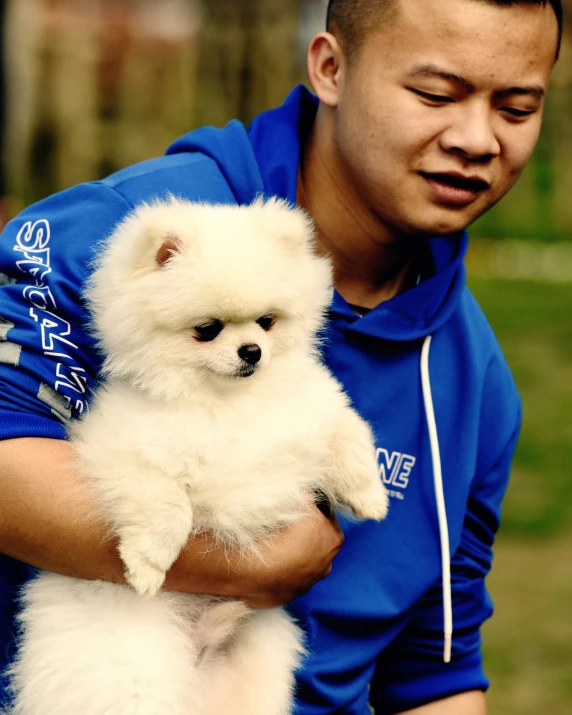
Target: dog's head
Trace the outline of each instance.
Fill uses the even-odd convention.
[[[298,351],[311,352],[331,296],[331,269],[328,261],[314,255],[312,226],[308,216],[279,200],[257,201],[249,206],[213,206],[172,200],[138,208],[114,233],[90,282],[88,294],[98,335],[108,358],[106,364],[108,372],[132,377],[137,383],[159,393],[171,392],[165,383],[192,385],[198,379],[243,380],[261,371],[279,356],[286,359]]]

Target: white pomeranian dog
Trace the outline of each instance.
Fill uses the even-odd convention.
[[[104,385],[97,391],[89,413],[70,429],[70,440],[103,515],[118,540],[128,586],[42,573],[24,589],[21,619],[22,631],[18,657],[11,669],[15,715],[288,715],[292,707],[294,673],[303,653],[301,632],[284,609],[252,610],[238,600],[160,591],[167,572],[190,537],[207,531],[219,544],[249,556],[276,530],[303,516],[316,494],[324,494],[332,506],[347,504],[358,518],[383,519],[388,497],[379,478],[371,430],[350,406],[339,385],[320,362],[315,344],[332,292],[330,262],[314,255],[312,226],[305,214],[276,199],[247,206],[211,206],[172,199],[138,208],[113,233],[97,265],[86,292],[99,342],[106,355]]]

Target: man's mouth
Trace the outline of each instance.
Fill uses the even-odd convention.
[[[473,202],[479,195],[490,187],[490,183],[481,177],[475,176],[466,176],[459,173],[438,173],[420,172],[421,176],[428,181],[434,193],[435,197],[439,202],[459,206],[463,206]]]

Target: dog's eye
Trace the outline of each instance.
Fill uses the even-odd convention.
[[[268,331],[272,328],[276,321],[276,317],[271,314],[264,316],[260,317],[256,322],[263,330]]]
[[[220,334],[224,327],[223,323],[216,319],[214,319],[193,327],[196,334],[195,338],[200,341],[205,342],[212,341]]]

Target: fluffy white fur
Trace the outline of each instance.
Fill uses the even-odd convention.
[[[18,658],[11,670],[15,699],[14,715],[287,715],[291,710],[293,673],[303,653],[301,633],[284,610],[250,611],[241,601],[160,591],[166,573],[189,538],[208,530],[222,544],[250,556],[276,529],[301,517],[315,493],[323,492],[333,505],[346,503],[359,518],[383,519],[388,499],[379,479],[370,429],[349,406],[347,398],[316,356],[316,335],[331,297],[330,263],[313,253],[311,225],[305,215],[276,200],[240,207],[197,205],[173,199],[136,209],[113,234],[95,270],[87,294],[101,346],[107,355],[105,385],[98,391],[88,415],[72,427],[70,438],[95,497],[118,540],[130,587],[43,573],[26,587],[23,599],[22,638]],[[201,341],[200,328],[214,319],[224,326],[214,339]],[[242,345],[260,346],[260,360],[248,363],[237,354]]]

